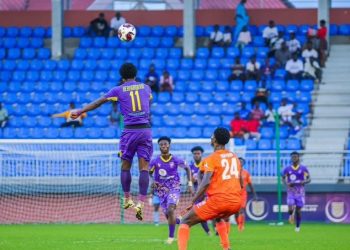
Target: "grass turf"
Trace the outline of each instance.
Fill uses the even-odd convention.
[[[110,224],[62,225],[52,224],[54,225],[0,225],[0,250],[51,250],[58,249],[63,250],[67,249],[120,250],[157,250],[166,249],[172,250],[177,249],[176,241],[172,246],[164,245],[164,241],[167,237],[167,226],[163,225],[156,227],[152,225],[114,225]],[[279,226],[270,226],[266,224],[255,224],[247,223],[246,230],[242,233],[238,233],[234,224],[231,230],[230,237],[232,249],[247,250],[253,249],[256,250],[275,250],[286,249],[311,250],[315,249],[320,250],[332,249],[337,250],[349,249],[350,243],[350,225],[314,224],[303,224],[300,233],[295,233],[293,226],[289,225]],[[200,226],[195,226],[191,231],[189,246],[188,250],[212,250],[221,249],[219,245],[219,238],[215,236],[209,237],[205,235]]]

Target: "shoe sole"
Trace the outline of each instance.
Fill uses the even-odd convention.
[[[136,218],[141,221],[143,220],[142,210],[138,209],[137,208],[136,214]]]

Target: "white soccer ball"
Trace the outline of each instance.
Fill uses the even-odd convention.
[[[118,36],[120,40],[125,42],[129,42],[134,40],[136,36],[136,29],[132,24],[128,23],[125,23],[121,25],[118,30]]]

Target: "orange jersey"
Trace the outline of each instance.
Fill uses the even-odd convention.
[[[252,184],[250,173],[247,170],[243,169],[242,170],[241,174],[242,176],[243,184],[242,193],[245,194],[246,194],[247,191],[246,188],[248,184]]]
[[[203,161],[203,165],[205,172],[213,172],[213,175],[206,193],[209,197],[214,196],[223,197],[227,200],[236,201],[241,199],[241,188],[240,181],[239,177],[241,169],[241,165],[239,160],[236,155],[231,152],[227,150],[218,150],[213,153],[204,160]]]

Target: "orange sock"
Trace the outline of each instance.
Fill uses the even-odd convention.
[[[229,222],[224,222],[226,223],[227,233],[230,234],[231,223],[228,221]]]
[[[226,225],[227,224],[223,221],[216,223],[216,229],[219,235],[221,242],[222,247],[225,249],[230,248],[230,244],[228,235]]]
[[[241,222],[243,229],[245,225],[245,216],[243,213],[241,216]]]
[[[240,227],[242,223],[242,219],[241,214],[239,214],[236,220],[238,228],[240,228]]]
[[[190,229],[188,225],[186,224],[180,224],[178,231],[178,250],[187,250],[187,246],[190,234]]]

